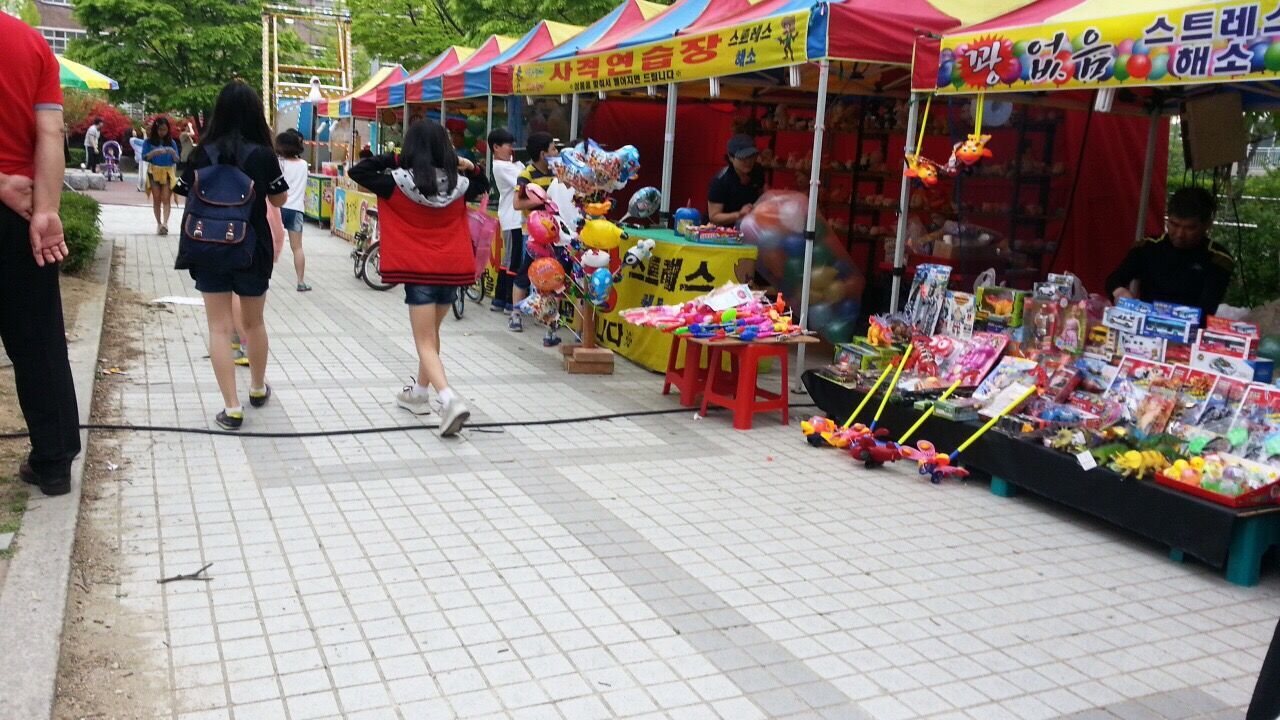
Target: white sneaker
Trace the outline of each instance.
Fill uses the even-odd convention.
[[[450,437],[456,435],[461,429],[470,416],[470,411],[465,402],[460,397],[456,397],[443,407],[440,428],[440,437]]]
[[[412,386],[407,386],[397,394],[396,403],[398,407],[405,409],[416,415],[425,415],[430,414],[431,410],[430,396],[415,394]]]

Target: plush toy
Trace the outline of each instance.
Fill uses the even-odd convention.
[[[935,162],[914,154],[906,156],[907,168],[903,175],[919,180],[924,187],[934,187],[939,181],[939,168]]]
[[[971,166],[983,159],[993,157],[992,151],[985,146],[991,140],[991,135],[973,133],[968,135],[967,139],[954,147],[952,159],[966,166]]]

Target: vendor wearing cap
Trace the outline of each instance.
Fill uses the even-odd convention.
[[[1209,191],[1199,187],[1186,187],[1175,192],[1169,200],[1165,234],[1158,238],[1146,239],[1131,249],[1119,267],[1106,280],[1106,290],[1113,299],[1132,297],[1148,302],[1161,301],[1201,308],[1206,316],[1214,314],[1225,296],[1234,268],[1234,261],[1224,247],[1208,237],[1216,206],[1215,199]]]
[[[708,220],[715,225],[735,226],[750,212],[754,203],[759,199],[764,187],[764,171],[756,164],[758,150],[752,137],[744,134],[736,134],[728,141],[727,152],[728,165],[713,178],[708,188]]]

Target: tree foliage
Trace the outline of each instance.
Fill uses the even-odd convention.
[[[88,32],[86,38],[74,40],[68,54],[117,80],[121,86],[114,99],[141,103],[150,109],[175,110],[191,115],[209,111],[222,85],[238,77],[256,88],[261,86],[261,1],[250,0],[76,0],[75,15]]]
[[[77,113],[73,115],[67,111],[67,107],[64,102],[64,120],[68,127],[68,134],[74,142],[80,143],[88,128],[96,117],[103,120],[101,131],[101,142],[114,140],[124,145],[133,128],[133,121],[116,107],[101,99],[97,99],[86,105],[78,104]]]
[[[516,4],[507,0],[348,0],[353,22],[353,39],[373,56],[389,62],[402,62],[411,69],[421,66],[451,44],[475,45],[491,34],[520,37],[542,19],[585,26],[606,15],[621,0],[535,0]]]

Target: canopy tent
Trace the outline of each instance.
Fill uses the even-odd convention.
[[[582,53],[584,49],[598,42],[606,35],[613,32],[625,34],[630,32],[640,25],[667,10],[668,6],[646,0],[626,0],[606,15],[575,36],[541,56],[539,60],[549,60],[570,58]]]
[[[119,86],[115,80],[86,66],[68,59],[61,55],[56,55],[60,72],[60,86],[64,88],[71,88],[85,90],[117,90]]]
[[[375,106],[376,94],[379,88],[401,81],[406,77],[406,72],[402,65],[382,67],[353,92],[336,99],[325,101],[327,105],[321,113],[324,117],[337,118],[357,117],[367,119],[375,118]]]
[[[451,100],[490,95],[509,95],[512,91],[514,65],[538,58],[553,50],[582,32],[583,27],[542,20],[504,52],[491,60],[469,68],[459,68],[440,77],[444,99]]]
[[[474,49],[457,46],[449,46],[435,58],[403,80],[377,89],[376,107],[398,107],[404,105],[408,96],[412,95],[415,89],[420,94],[422,81],[427,78],[438,76],[459,66],[475,53]]]
[[[461,73],[487,68],[517,43],[516,38],[496,35],[488,36],[473,53],[457,66],[428,74],[416,82],[407,84],[405,96],[405,103],[444,102],[444,93],[443,76],[448,73]]]

